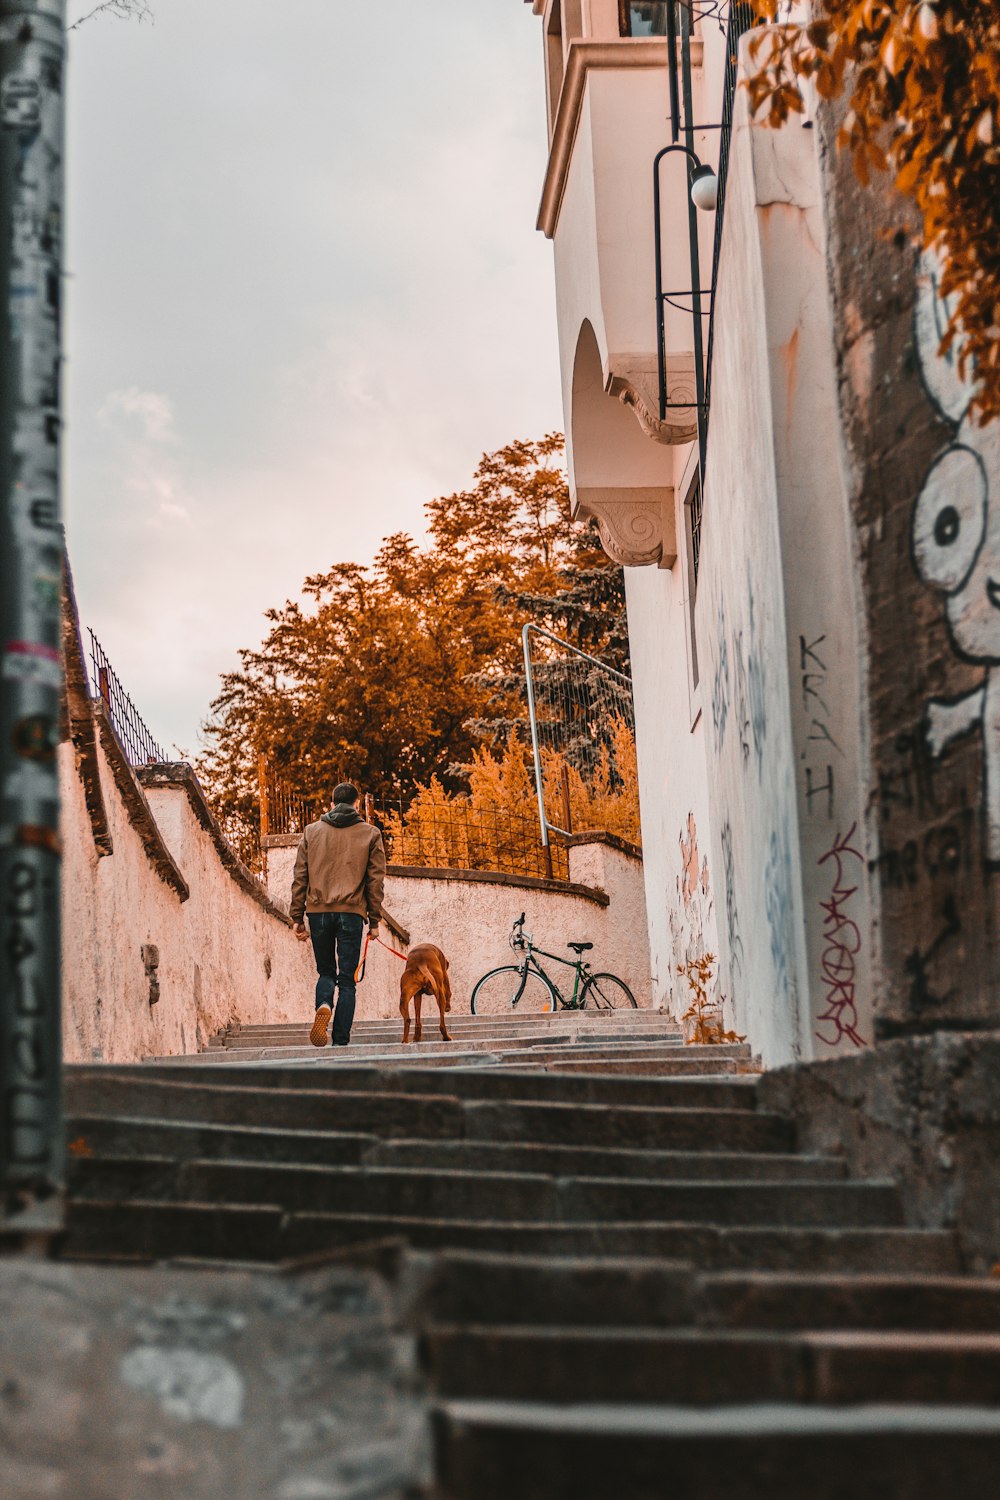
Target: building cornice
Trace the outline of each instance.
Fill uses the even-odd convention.
[[[584,99],[588,73],[597,69],[619,71],[657,69],[666,70],[669,58],[668,43],[664,40],[626,38],[601,41],[573,40],[568,47],[564,75],[554,123],[537,224],[538,228],[551,240],[557,226]],[[700,66],[702,58],[702,42],[694,39],[691,44],[692,66]]]

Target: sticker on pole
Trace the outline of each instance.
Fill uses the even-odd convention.
[[[57,649],[40,643],[14,641],[8,643],[3,654],[1,675],[4,681],[17,681],[23,683],[33,683],[58,690],[61,686],[62,678],[60,655]]]

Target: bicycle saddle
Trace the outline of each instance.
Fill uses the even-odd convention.
[[[591,950],[594,946],[592,942],[569,942],[566,947],[578,953]]]

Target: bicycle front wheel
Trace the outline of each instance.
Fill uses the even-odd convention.
[[[490,972],[478,981],[472,993],[471,1008],[472,1015],[494,1015],[509,1014],[513,1011],[520,1013],[551,1014],[555,1008],[555,997],[551,988],[543,978],[533,971],[523,973],[517,965],[507,965]]]
[[[619,978],[609,973],[598,973],[593,975],[586,981],[581,996],[580,1005],[585,1006],[591,1001],[598,1009],[637,1008],[637,1002],[627,985]]]

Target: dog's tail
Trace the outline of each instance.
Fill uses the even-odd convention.
[[[438,986],[434,975],[430,969],[421,964],[416,966],[418,973],[432,995],[437,996]]]

